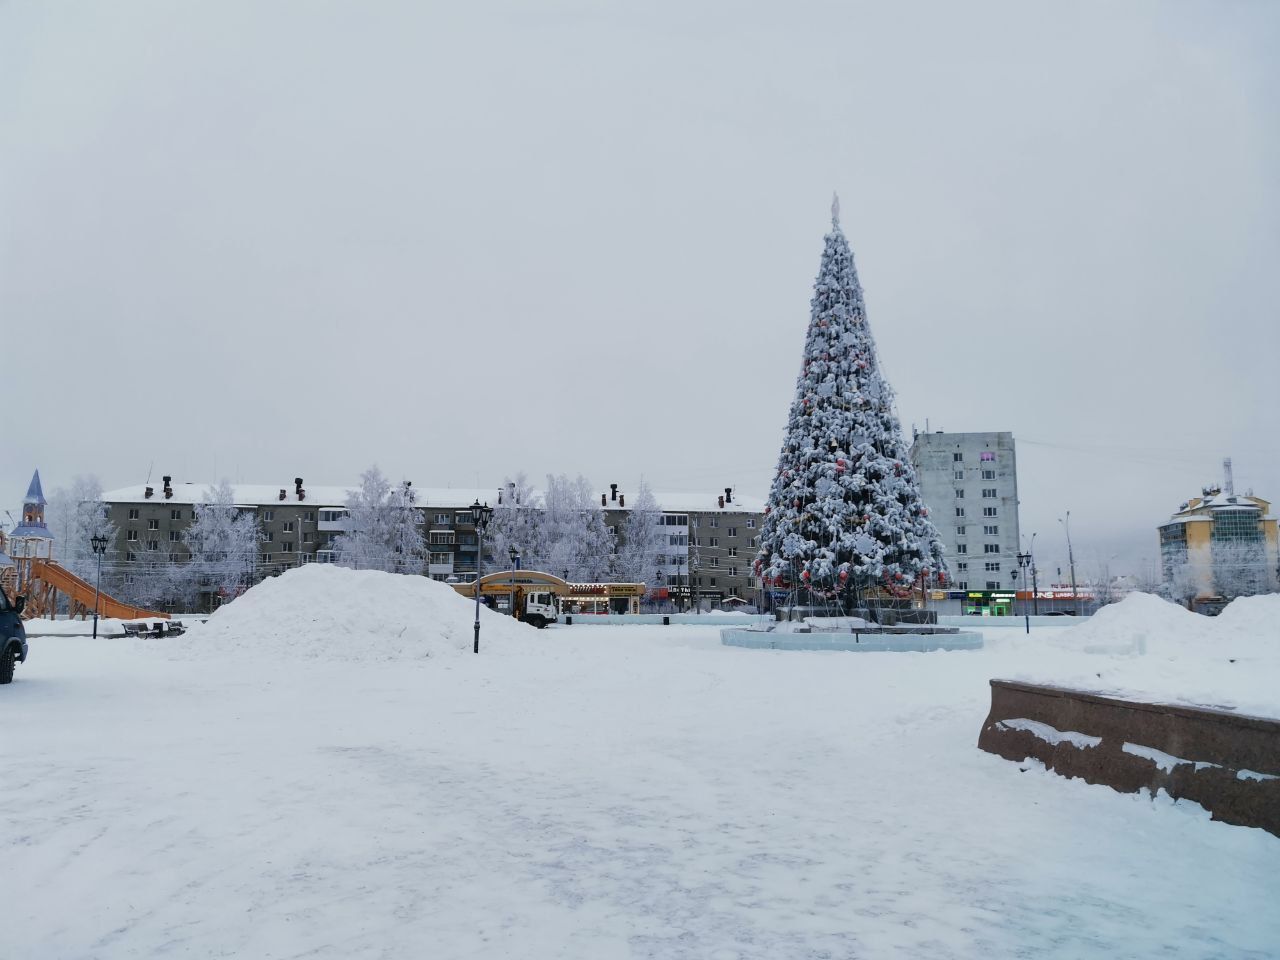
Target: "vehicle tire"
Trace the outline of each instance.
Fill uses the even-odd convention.
[[[545,618],[538,614],[533,614],[528,617],[526,622],[538,629],[544,628],[546,624]]]
[[[5,649],[0,656],[0,685],[11,683],[13,679],[16,660],[16,652],[12,649]]]

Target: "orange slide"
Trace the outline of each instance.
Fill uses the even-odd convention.
[[[31,564],[28,605],[23,615],[28,617],[46,615],[52,607],[52,593],[61,593],[69,596],[74,612],[78,606],[80,612],[93,613],[95,597],[95,590],[93,586],[52,560],[32,559]],[[125,604],[104,593],[98,595],[98,610],[101,617],[126,620],[144,618],[169,619],[171,615]]]

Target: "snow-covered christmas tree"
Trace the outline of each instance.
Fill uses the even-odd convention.
[[[908,588],[923,572],[926,576],[944,571],[941,541],[923,503],[894,408],[892,391],[881,374],[850,247],[841,228],[836,200],[811,303],[811,317],[795,396],[762,527],[756,569],[769,585],[807,588],[830,597],[853,588],[883,586],[893,590]]]

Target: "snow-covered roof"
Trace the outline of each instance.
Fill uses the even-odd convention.
[[[1184,514],[1193,513],[1200,511],[1235,510],[1257,510],[1266,515],[1270,504],[1265,500],[1248,494],[1244,495],[1228,494],[1223,491],[1215,491],[1189,500],[1174,516],[1178,519],[1182,519]]]
[[[720,507],[718,498],[723,495],[723,489],[704,492],[655,492],[654,496],[661,510],[668,513],[763,513],[764,499],[734,493],[732,502]],[[162,483],[152,483],[153,497],[145,497],[146,485],[142,484],[106,491],[101,498],[108,503],[193,505],[207,501],[207,491],[214,485],[207,482],[174,482],[170,483],[174,495],[166,499]],[[497,507],[499,487],[486,488],[430,488],[413,486],[418,508],[440,507],[453,509],[471,506],[476,500]],[[231,484],[235,501],[240,506],[298,505],[294,484],[290,481],[282,484]],[[304,483],[305,505],[319,508],[343,506],[351,492],[359,488],[359,482],[345,486],[315,486]],[[622,492],[626,505],[621,507],[617,501],[608,501],[606,509],[630,510],[634,504],[634,490]],[[285,492],[285,500],[279,500],[282,488]]]
[[[44,523],[28,523],[24,522],[13,528],[9,535],[9,539],[32,539],[55,540],[54,536]]]
[[[358,482],[345,486],[315,486],[304,483],[305,500],[298,501],[294,484],[290,482],[275,485],[255,484],[231,484],[234,500],[240,506],[305,505],[319,508],[344,506],[349,495],[361,486]],[[171,484],[173,495],[166,499],[162,484],[152,484],[153,495],[150,499],[145,496],[146,485],[140,484],[104,492],[102,500],[109,503],[144,503],[190,505],[206,502],[213,484],[206,482],[175,482]],[[496,487],[487,489],[445,488],[422,488],[414,486],[417,507],[469,507],[476,499],[495,505],[497,496]],[[285,490],[285,500],[280,499],[280,491]]]
[[[34,473],[24,500],[24,505],[29,504],[48,505],[43,493],[38,468]]]

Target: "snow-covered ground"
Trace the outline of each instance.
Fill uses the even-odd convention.
[[[1152,655],[1083,652],[1066,629],[1033,631],[1031,639],[992,629],[984,651],[928,654],[773,652],[722,647],[717,628],[580,626],[536,631],[484,612],[481,656],[470,654],[471,606],[437,584],[328,572],[270,581],[182,638],[158,640],[41,639],[0,699],[0,880],[5,902],[0,957],[513,958],[1180,957],[1275,957],[1280,950],[1280,840],[1261,831],[1211,822],[1199,807],[1085,785],[977,751],[991,677],[1138,664]]]

